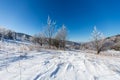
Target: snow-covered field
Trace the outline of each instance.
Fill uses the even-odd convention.
[[[120,58],[116,57],[107,56],[99,55],[92,54],[83,52],[84,51],[64,51],[56,50],[58,51],[52,50],[46,50],[42,49],[38,52],[34,51],[24,53],[20,52],[9,51],[6,49],[0,51],[0,80],[120,80]],[[19,56],[20,54],[22,55],[23,53],[23,56]],[[5,51],[6,50],[8,51]]]

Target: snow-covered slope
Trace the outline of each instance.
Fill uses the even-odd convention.
[[[39,52],[30,52],[26,54],[28,55],[23,56],[19,56],[17,52],[12,54],[12,53],[8,55],[14,56],[11,58],[4,58],[4,56],[0,56],[0,80],[120,80],[120,59],[118,58],[112,57],[100,56],[92,54],[86,53],[79,51],[62,51],[46,50],[42,50]],[[1,52],[0,54],[5,54],[5,52]],[[3,58],[5,59],[2,59]]]

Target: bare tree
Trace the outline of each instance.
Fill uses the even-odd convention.
[[[103,48],[104,39],[103,34],[96,29],[96,27],[95,25],[92,35],[93,41],[93,45],[97,52],[98,55],[102,50]]]
[[[52,44],[52,40],[55,33],[55,29],[56,23],[55,21],[51,21],[50,17],[48,16],[47,22],[47,26],[45,30],[45,35],[48,40],[49,49]]]

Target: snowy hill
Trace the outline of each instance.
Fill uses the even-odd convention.
[[[76,50],[79,49],[80,44],[75,42],[69,41],[67,41],[66,51],[58,50],[53,50],[45,49],[39,45],[37,44],[35,44],[28,39],[32,36],[21,33],[16,33],[12,32],[6,29],[5,28],[5,33],[2,31],[0,32],[2,36],[0,36],[1,40],[0,41],[0,80],[120,80],[120,51],[109,50],[105,51],[104,51],[99,55],[94,54],[94,51],[84,50],[85,51],[80,50]],[[119,43],[120,37],[119,39],[120,36],[116,36],[114,37],[106,38],[106,40],[110,46],[113,40],[114,43]]]
[[[12,30],[8,29],[4,27],[1,27],[0,25],[0,40],[3,39],[16,40],[22,41],[23,40],[30,41],[30,37],[33,37],[27,34],[16,32]]]
[[[103,43],[104,50],[108,50],[113,49],[119,51],[120,51],[120,34],[116,35],[113,36],[109,37],[108,37],[104,39],[104,45]],[[91,49],[92,51],[93,47],[93,42],[91,41],[89,42],[84,43],[81,45],[81,49],[83,47],[86,49]]]
[[[52,50],[40,49],[40,51],[30,51],[29,49],[29,45],[34,45],[31,43],[21,42],[7,41],[3,41],[5,42],[0,42],[1,46],[0,55],[0,80],[120,80],[120,58],[118,57],[113,57],[109,56],[99,55],[92,54],[88,52],[77,50],[79,51],[70,51]],[[115,52],[109,51],[113,53]],[[120,52],[118,52],[119,53],[120,55]]]
[[[1,27],[0,25],[0,40],[5,40],[3,39],[9,40],[22,41],[26,41],[31,42],[29,41],[36,43],[38,42],[34,39],[36,38],[38,38],[41,37],[37,34],[36,37],[34,34],[34,36],[23,33],[16,32],[12,30],[8,29],[4,27]],[[70,48],[79,49],[80,44],[76,42],[70,41],[66,41],[66,45],[68,45],[65,47]],[[44,45],[46,45],[48,38],[45,38],[44,43]],[[44,35],[44,37],[45,37],[45,36]],[[39,42],[38,43],[39,45]],[[39,37],[38,37],[38,36],[39,36]]]

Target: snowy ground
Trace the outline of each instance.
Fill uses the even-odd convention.
[[[8,58],[4,60],[3,61],[4,65],[2,63],[0,66],[0,80],[20,80],[21,77],[21,80],[120,80],[120,59],[118,58],[109,57],[97,56],[96,55],[72,51],[52,51],[48,50],[44,51],[44,50],[40,52],[32,52],[27,55],[28,56],[20,57],[16,55],[16,57]],[[7,67],[5,66],[7,63]],[[1,66],[2,64],[3,66]]]
[[[8,48],[3,49],[3,47],[0,51],[0,80],[120,80],[120,58],[118,57],[114,57],[108,56],[98,55],[87,53],[86,53],[83,51],[63,51],[47,50],[43,50],[43,49],[39,52],[33,51],[24,53],[15,51],[10,51],[9,48],[9,44],[8,46],[7,44]],[[16,47],[18,46],[16,43]],[[21,54],[22,56],[19,55]]]

